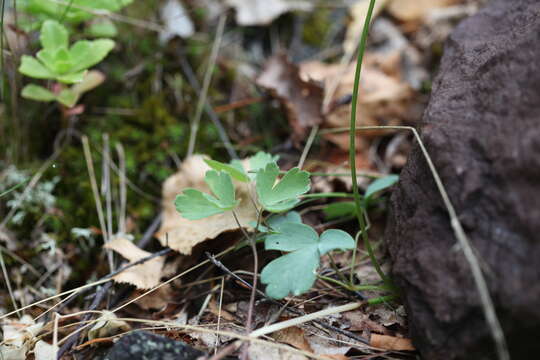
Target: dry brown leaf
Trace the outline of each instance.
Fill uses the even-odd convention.
[[[208,310],[217,317],[220,317],[225,320],[233,322],[236,320],[235,316],[223,308],[219,309],[219,306],[217,302],[213,299],[209,302],[208,306]]]
[[[119,320],[113,312],[109,311],[103,311],[102,314],[94,325],[88,332],[88,339],[91,340],[115,335],[124,332],[128,331],[132,328],[123,320]]]
[[[138,265],[136,265],[121,272],[113,277],[114,281],[121,283],[128,283],[134,285],[139,289],[149,289],[158,285],[160,281],[164,261],[164,257],[156,257]],[[104,245],[104,248],[113,250],[131,262],[135,262],[151,255],[152,253],[142,250],[130,241],[124,238],[117,238]]]
[[[324,331],[320,329],[314,328],[310,328],[310,334],[305,337],[309,343],[315,354],[326,357],[331,358],[336,358],[345,357],[345,354],[351,350],[351,345],[347,345],[328,337],[328,334]],[[336,339],[350,341],[350,338],[342,338],[339,334]]]
[[[293,130],[293,140],[297,143],[304,139],[309,131],[313,126],[322,124],[324,118],[321,110],[323,95],[323,90],[320,85],[309,79],[302,79],[299,74],[299,70],[298,66],[288,61],[287,57],[284,53],[272,56],[266,64],[262,72],[257,79],[257,85],[265,88],[271,92],[274,97],[278,98],[287,111],[289,122]]]
[[[416,21],[423,20],[425,16],[429,14],[432,10],[449,6],[459,2],[456,0],[391,0],[387,7],[387,9],[393,16],[402,21]]]
[[[370,1],[368,0],[359,0],[352,4],[349,10],[350,15],[352,19],[347,28],[345,40],[343,45],[345,52],[350,53],[354,52],[359,42],[368,10]],[[372,18],[372,22],[384,7],[389,0],[380,0],[375,3]]]
[[[174,200],[185,188],[194,188],[206,192],[211,192],[204,180],[205,173],[210,169],[204,161],[204,157],[200,155],[194,155],[184,161],[179,171],[167,179],[163,186],[162,197],[163,212],[161,228],[156,235],[163,246],[167,246],[185,255],[190,255],[195,246],[209,239],[213,239],[225,232],[238,229],[238,226],[231,212],[214,215],[200,220],[188,220],[180,216],[175,207]],[[249,188],[244,184],[236,184],[236,195],[240,202],[235,211],[241,224],[247,227],[248,223],[257,219],[256,210],[250,200]]]
[[[360,89],[357,110],[358,126],[401,125],[408,112],[408,106],[414,94],[409,85],[400,78],[398,67],[399,54],[386,55],[384,60],[380,57],[368,54],[364,63],[360,80]],[[314,79],[324,83],[325,91],[330,91],[335,88],[332,98],[334,104],[339,103],[340,99],[351,96],[354,86],[355,64],[345,65],[336,64],[331,65],[315,61],[300,64],[301,75],[302,79]],[[349,127],[351,108],[349,104],[340,106],[331,106],[328,113],[324,125],[331,128],[342,127]],[[325,138],[334,143],[344,150],[349,150],[349,135],[344,132],[337,134],[325,134]],[[381,130],[363,131],[357,138],[357,150],[363,150],[367,147],[365,139],[380,136],[388,133]],[[337,87],[332,86],[334,81],[338,81]]]
[[[298,10],[308,11],[312,9],[313,5],[310,1],[302,0],[225,0],[226,4],[236,9],[236,22],[240,25],[246,26],[261,25],[266,25],[272,22],[274,19],[287,12]]]
[[[405,326],[405,318],[406,314],[403,306],[399,306],[398,308],[394,309],[384,305],[380,305],[372,310],[372,315],[376,315],[379,319],[378,322],[383,325],[387,327],[396,324],[403,326]]]
[[[370,343],[371,346],[382,349],[396,351],[414,351],[416,350],[412,343],[411,339],[391,336],[385,335],[381,335],[373,333],[371,336]]]
[[[298,327],[290,327],[276,332],[271,335],[275,340],[279,342],[288,344],[302,350],[313,352],[309,343],[306,339],[305,336],[304,330]]]
[[[265,344],[259,343],[251,343],[248,349],[248,358],[252,360],[307,360],[307,357],[302,355],[274,347],[269,346]]]
[[[170,303],[173,299],[173,292],[170,284],[166,284],[137,300],[135,302],[141,309],[146,310],[158,310],[162,309]],[[140,296],[144,292],[136,292],[131,296],[134,298]]]

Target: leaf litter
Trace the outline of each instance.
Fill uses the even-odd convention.
[[[277,174],[267,158],[255,166],[247,160],[225,164],[197,155],[183,161],[176,174],[165,181],[162,191],[163,219],[157,235],[161,245],[175,250],[187,258],[196,255],[194,248],[208,249],[209,241],[240,229],[228,210],[234,206],[243,229],[252,230],[259,217],[251,201],[255,197],[262,200],[265,209],[281,211],[297,204],[283,202],[278,180],[288,182],[287,175]],[[411,123],[419,117],[413,108],[421,106],[422,97],[420,92],[426,78],[424,51],[442,38],[453,25],[454,18],[443,11],[462,2],[448,0],[426,1],[389,0],[379,2],[371,34],[375,42],[366,56],[362,77],[358,113],[363,125],[398,125]],[[347,126],[350,115],[348,99],[352,93],[354,65],[340,62],[336,58],[322,59],[305,56],[294,62],[283,52],[271,57],[254,81],[262,90],[266,90],[279,101],[286,113],[295,145],[300,148],[313,127],[329,129]],[[181,313],[185,323],[215,328],[219,319],[221,329],[242,333],[247,305],[238,306],[239,298],[247,297],[247,292],[224,273],[214,280],[209,277],[208,268],[185,281],[168,284],[137,300],[138,307],[146,312],[144,317],[172,317]],[[265,263],[271,263],[299,251],[313,260],[305,275],[295,271],[296,280],[309,277],[311,285],[317,268],[323,273],[333,270],[330,258],[318,256],[333,248],[350,249],[351,237],[322,228],[320,233],[310,232],[295,218],[288,225],[277,226],[264,240],[266,247],[287,254],[279,258],[262,256]],[[368,338],[371,346],[390,351],[413,351],[414,347],[405,336],[407,325],[403,307],[394,308],[384,304],[369,308],[364,308],[323,319],[326,323]],[[317,355],[326,354],[328,358],[345,359],[358,354],[372,354],[378,351],[337,332],[324,330],[310,323],[290,327],[272,334],[272,340]],[[285,13],[308,10],[317,11],[317,5],[303,1],[253,1],[229,0],[224,3],[235,9],[237,25],[268,25]],[[114,281],[133,285],[136,289],[128,299],[133,300],[145,290],[159,286],[162,278],[170,278],[182,267],[183,259],[168,269],[164,258],[158,257],[119,273]],[[58,350],[50,344],[50,338],[37,341],[33,332],[5,327],[2,353],[13,350],[16,358],[24,358],[33,349],[37,360],[50,358]],[[341,298],[317,281],[310,292],[304,297],[286,297],[289,305],[307,314],[351,299]],[[215,212],[209,219],[187,220],[176,212],[174,200],[186,188],[192,188],[209,195],[193,199],[204,211]],[[349,10],[352,19],[343,33],[343,50],[353,51],[358,39],[358,25],[364,21],[367,0],[351,2]],[[362,154],[362,169],[389,171],[367,155],[387,133],[372,131],[359,135],[357,151]],[[128,324],[112,313],[104,312],[87,337],[98,338],[130,330]],[[247,350],[252,359],[308,358],[267,344],[255,343]],[[115,239],[106,245],[131,263],[151,254],[125,239]],[[288,269],[279,268],[277,281],[261,273],[263,283],[278,284],[277,298],[291,294],[303,287],[283,280]],[[348,148],[347,135],[325,133],[323,137],[328,155],[337,150],[344,154]],[[228,259],[227,266],[247,279],[246,271],[252,259],[240,251],[234,259]],[[160,35],[168,39],[174,36],[193,37],[193,22],[182,29],[174,27],[180,24],[164,17],[169,33]],[[262,168],[275,178],[259,188],[250,188],[245,182],[257,176],[249,170]],[[264,326],[267,321],[286,321],[291,314],[271,307],[266,317],[258,317],[258,326]],[[364,282],[377,281],[377,276],[372,267],[363,262],[355,270],[356,276]],[[201,340],[205,349],[213,350],[216,345],[226,346],[234,337],[214,335]],[[328,162],[320,169],[325,172],[332,167],[338,172],[347,170],[341,157],[325,157],[323,153],[320,158]],[[289,174],[296,186],[294,194],[303,194],[306,187],[299,168]],[[318,223],[322,217],[307,210],[303,217],[310,225]],[[169,1],[180,6],[188,22],[192,7],[188,2]],[[334,259],[340,267],[349,262],[348,253],[337,253]],[[179,299],[180,286],[187,286],[186,296],[195,296],[196,301]],[[185,303],[201,306],[195,310],[202,316],[193,317],[193,309],[186,310]],[[300,246],[291,246],[293,238],[306,240]],[[191,205],[185,212],[201,213],[201,209]],[[104,75],[96,72],[95,83],[103,83]],[[234,179],[230,185],[221,172],[230,174]],[[20,328],[30,328],[34,322],[27,316],[24,321],[31,321]],[[168,14],[164,6],[162,16],[181,11],[177,7]],[[327,184],[329,193],[335,190],[336,184]],[[329,98],[328,108],[323,108],[325,97]],[[366,201],[378,205],[376,197]],[[444,24],[433,34],[441,20]],[[184,331],[185,340],[189,342],[188,332]],[[378,190],[376,181],[371,189]],[[202,337],[193,333],[193,339]],[[208,289],[201,282],[208,283]]]

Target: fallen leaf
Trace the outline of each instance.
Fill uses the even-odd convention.
[[[121,272],[113,277],[114,281],[121,283],[128,283],[134,285],[139,289],[149,289],[157,286],[160,282],[164,261],[164,257],[160,256],[141,263],[143,264],[136,265]],[[130,241],[124,238],[117,238],[104,245],[104,248],[113,250],[131,262],[135,262],[151,255],[152,253],[142,250]]]
[[[284,13],[297,10],[308,11],[312,10],[313,5],[310,1],[302,0],[225,0],[226,4],[232,7],[236,10],[236,22],[240,25],[245,26],[262,25],[266,25],[270,23],[275,19]]]
[[[289,61],[286,55],[281,53],[270,58],[256,81],[259,86],[263,87],[271,92],[273,96],[280,100],[281,104],[286,108],[289,122],[293,131],[292,139],[297,143],[306,138],[308,132],[313,126],[323,124],[324,118],[321,110],[323,95],[323,90],[319,84],[309,79],[300,78],[299,67]]]
[[[396,324],[403,326],[405,326],[406,321],[405,320],[406,315],[404,307],[402,305],[395,309],[389,307],[384,305],[380,305],[370,312],[374,315],[378,316],[379,319],[378,322],[387,327]]]
[[[165,308],[173,299],[173,292],[170,284],[166,284],[137,300],[135,302],[141,309],[146,310],[159,310]],[[137,292],[133,294],[133,298],[140,296],[143,292]]]
[[[400,20],[405,22],[422,20],[427,15],[434,9],[446,7],[454,4],[458,2],[457,0],[391,0],[387,7],[388,12],[393,16]]]
[[[294,352],[269,346],[265,344],[259,343],[250,343],[248,350],[248,358],[252,360],[307,360],[307,357]]]
[[[164,30],[160,32],[159,37],[161,43],[165,43],[176,36],[183,38],[190,38],[195,32],[194,25],[185,9],[180,1],[176,0],[167,0],[162,6],[160,10],[160,15],[164,23]]]
[[[358,46],[360,37],[362,32],[370,3],[370,0],[360,0],[355,2],[350,6],[349,11],[352,21],[348,25],[345,40],[343,45],[346,53],[353,53]],[[380,0],[375,3],[372,18],[372,23],[377,16],[388,2],[388,0]]]
[[[162,198],[163,213],[161,226],[156,235],[163,246],[167,246],[185,255],[190,255],[195,246],[209,239],[213,239],[227,231],[237,230],[238,226],[231,212],[227,212],[215,215],[199,220],[187,220],[178,213],[174,204],[176,196],[186,188],[193,188],[208,193],[209,189],[204,180],[205,174],[210,168],[204,161],[204,157],[200,155],[194,155],[184,161],[179,171],[167,179],[163,185]],[[248,185],[236,183],[236,198],[241,201],[235,209],[239,222],[247,227],[249,222],[257,220],[257,213],[250,199],[250,194]]]
[[[309,343],[306,339],[305,336],[304,330],[298,327],[294,326],[293,327],[289,327],[282,330],[276,332],[271,335],[276,341],[290,345],[301,350],[310,351],[308,352],[313,352]]]
[[[414,93],[408,84],[399,78],[399,72],[391,75],[384,69],[396,67],[390,64],[397,59],[387,55],[382,62],[380,57],[367,55],[362,70],[357,110],[358,126],[401,125],[408,112],[407,110],[409,103],[413,100]],[[353,91],[356,65],[327,64],[315,61],[300,64],[301,76],[304,80],[310,79],[321,81],[324,85],[325,92],[333,91],[331,104],[339,104],[340,99],[350,97]],[[323,126],[329,128],[348,127],[351,113],[351,106],[347,104],[330,106]],[[357,137],[357,150],[362,151],[367,149],[366,139],[377,137],[389,133],[382,130],[370,130],[359,133]],[[349,145],[349,136],[347,132],[333,134],[325,134],[324,137],[337,145],[342,149],[348,151]],[[337,81],[337,86],[333,83]]]
[[[25,360],[27,352],[33,347],[36,337],[44,325],[44,323],[37,323],[28,315],[24,315],[21,319],[13,320],[4,320],[4,325],[2,326],[3,338],[2,344],[0,347],[0,358],[4,360]]]
[[[385,335],[381,335],[373,333],[371,334],[370,343],[371,346],[382,349],[396,351],[414,351],[416,350],[412,343],[411,339],[391,336]]]
[[[383,326],[374,321],[369,318],[369,314],[366,314],[360,311],[350,311],[352,312],[342,313],[343,317],[350,322],[350,328],[347,330],[354,331],[363,331],[368,330],[379,333],[384,334],[389,331]]]
[[[122,332],[130,331],[130,327],[124,320],[119,320],[113,312],[109,311],[103,311],[102,315],[98,319],[94,326],[88,331],[88,339],[90,340],[116,335]]]
[[[211,313],[217,317],[220,317],[225,320],[228,321],[234,322],[236,320],[235,316],[223,308],[223,306],[220,310],[218,303],[213,299],[209,302],[208,307],[208,309]]]
[[[56,360],[57,357],[58,347],[41,340],[36,343],[34,350],[35,360]]]

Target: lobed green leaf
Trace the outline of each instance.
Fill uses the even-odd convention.
[[[256,175],[256,188],[259,201],[266,210],[273,212],[282,212],[290,209],[296,205],[299,201],[298,196],[309,191],[310,187],[309,173],[296,168],[291,169],[285,174],[281,180],[276,183],[279,173],[279,169],[275,161],[267,164],[263,170],[259,170]]]

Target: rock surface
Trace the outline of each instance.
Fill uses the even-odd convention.
[[[540,187],[540,0],[492,0],[483,10],[460,24],[447,42],[439,74],[433,86],[432,98],[424,115],[421,135],[446,187],[460,219],[479,257],[509,345],[512,359],[528,359],[540,352]],[[425,359],[495,359],[494,345],[482,313],[480,302],[468,265],[450,227],[449,218],[423,156],[416,145],[391,198],[391,213],[386,238],[396,280],[402,288],[411,324],[411,336]]]
[[[136,360],[140,359],[149,360],[195,360],[204,357],[204,353],[189,346],[182,342],[173,340],[163,336],[156,335],[152,333],[143,331],[137,331],[122,337],[111,349],[104,358],[104,360]]]

